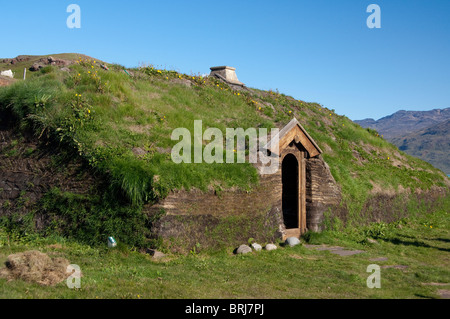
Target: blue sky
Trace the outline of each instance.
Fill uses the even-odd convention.
[[[49,54],[71,52],[83,53],[105,61],[132,67],[145,63],[186,73],[209,73],[210,66],[227,65],[236,67],[239,80],[251,87],[278,90],[295,98],[319,103],[354,120],[370,117],[377,119],[399,110],[426,110],[450,107],[450,0],[391,0],[387,1],[375,0],[314,0],[302,1],[230,0],[226,1],[186,0],[147,1],[25,0],[20,2],[3,1],[1,6],[2,16],[0,23],[2,34],[0,57],[14,57],[21,54]],[[81,6],[81,29],[68,29],[66,25],[68,5],[73,3]],[[381,7],[381,29],[369,29],[365,23],[369,15],[365,9],[373,2]]]

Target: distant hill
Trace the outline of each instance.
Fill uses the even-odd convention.
[[[435,125],[450,119],[450,108],[444,109],[437,109],[429,111],[406,111],[402,110],[378,120],[371,119],[357,120],[355,122],[365,128],[371,128],[376,130],[388,140],[409,134]]]
[[[73,63],[81,58],[84,59],[93,59],[90,57],[82,54],[74,53],[60,53],[62,54],[44,55],[20,55],[14,58],[0,58],[0,71],[12,70],[15,79],[23,79],[24,69],[27,69],[27,79],[37,74],[34,72],[30,72],[33,65],[54,65],[67,66]],[[10,79],[6,82],[5,78],[0,78],[0,86],[10,84]],[[47,58],[52,58],[56,62],[50,63],[48,62]],[[104,63],[104,62],[97,60],[100,63]],[[59,62],[68,62],[66,63],[57,63]]]
[[[371,128],[376,130],[389,141],[399,147],[399,149],[411,155],[422,159],[442,170],[447,174],[450,174],[450,164],[448,159],[450,154],[450,135],[449,131],[450,123],[450,108],[444,109],[437,109],[429,111],[400,111],[377,120],[371,119],[360,120],[355,122],[365,128]]]

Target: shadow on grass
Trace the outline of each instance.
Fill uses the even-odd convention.
[[[432,238],[434,239],[429,239],[431,240],[440,241],[446,243],[450,243],[450,239],[444,238]]]
[[[427,299],[438,299],[436,298],[431,296],[427,296],[419,294],[415,294],[416,297]]]
[[[440,241],[446,243],[450,243],[450,239],[446,238],[437,238],[421,237],[423,240],[436,241]],[[417,237],[412,236],[403,234],[396,234],[399,236],[412,239],[416,239]]]
[[[413,246],[418,247],[431,248],[436,249],[441,251],[450,252],[450,249],[432,246],[423,242],[415,240],[416,241],[406,241],[401,239],[397,237],[398,238],[383,238],[382,240],[386,242],[389,242],[396,245]]]

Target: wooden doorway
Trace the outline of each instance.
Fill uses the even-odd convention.
[[[305,174],[306,176],[304,159],[305,153],[297,149],[296,153],[288,153],[283,157],[282,164],[282,209],[284,224],[286,229],[285,238],[292,237],[300,237],[306,230],[306,202],[305,191],[306,185]]]
[[[307,231],[306,212],[306,161],[311,158],[315,158],[323,152],[298,121],[294,118],[265,145],[264,149],[275,154],[279,154],[282,172],[282,211],[284,222],[285,230],[283,238],[291,237],[298,237]],[[295,217],[295,211],[297,211],[297,215]]]
[[[299,229],[299,164],[297,158],[292,154],[287,154],[284,158],[282,164],[282,183],[283,187],[282,192],[282,204],[283,218],[285,226],[287,230],[295,229]]]

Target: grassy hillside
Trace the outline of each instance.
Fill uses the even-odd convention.
[[[99,61],[77,55],[76,63],[70,66],[70,72],[65,72],[54,66],[46,66],[25,80],[0,89],[0,118],[3,124],[15,127],[23,134],[31,131],[36,138],[57,150],[57,157],[81,160],[87,169],[106,182],[104,188],[96,191],[94,195],[78,195],[63,193],[54,190],[40,202],[40,209],[72,218],[74,230],[67,235],[74,235],[85,220],[74,212],[81,204],[84,216],[90,216],[127,209],[138,213],[142,205],[164,197],[170,190],[198,188],[202,190],[236,188],[250,191],[259,183],[256,168],[249,164],[174,164],[170,157],[170,148],[178,143],[169,139],[174,128],[185,127],[193,132],[193,120],[203,120],[203,128],[216,127],[225,132],[226,127],[281,127],[285,125],[295,116],[319,145],[335,179],[342,188],[344,204],[355,221],[362,218],[359,214],[366,201],[377,193],[394,193],[399,190],[422,191],[437,187],[448,187],[448,178],[431,165],[403,153],[372,130],[365,129],[319,104],[294,99],[278,92],[255,90],[238,92],[212,78],[182,74],[167,70],[157,70],[151,66],[125,70],[121,65],[109,65],[109,70],[101,69]],[[136,238],[136,230],[125,229],[123,238]],[[123,223],[114,225],[117,229],[126,228]]]

